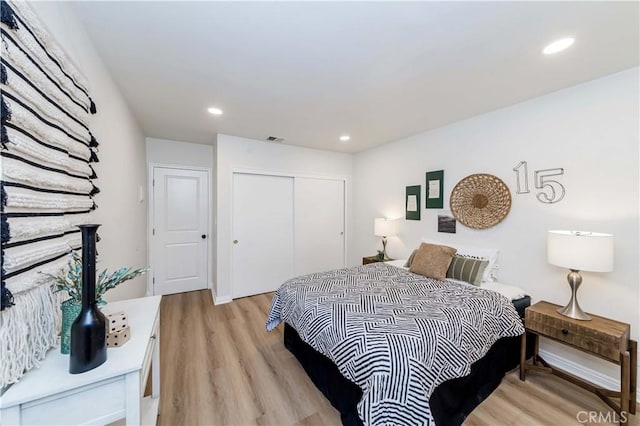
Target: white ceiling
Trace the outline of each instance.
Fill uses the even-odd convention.
[[[78,2],[73,5],[147,136],[210,144],[218,132],[262,140],[269,135],[285,138],[285,143],[345,152],[355,152],[414,134],[638,65],[639,49],[639,2],[160,2]],[[550,58],[539,53],[544,45],[565,34],[577,37],[573,48]],[[210,105],[222,108],[225,114],[216,118],[205,111]],[[353,137],[347,144],[337,140],[343,132]]]

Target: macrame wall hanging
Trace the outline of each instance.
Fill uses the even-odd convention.
[[[39,365],[49,348],[56,345],[60,322],[59,297],[53,293],[51,284],[41,272],[54,273],[66,265],[67,254],[81,245],[80,233],[76,225],[89,222],[90,213],[97,207],[92,198],[99,191],[93,182],[97,177],[90,163],[99,161],[96,154],[98,143],[89,130],[90,113],[95,113],[95,107],[89,96],[86,80],[47,31],[25,1],[1,1],[1,152],[2,256],[0,348],[0,389],[17,381],[28,370]]]

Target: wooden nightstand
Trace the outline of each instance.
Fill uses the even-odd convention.
[[[379,260],[377,255],[373,255],[375,256],[371,256],[363,257],[362,260],[362,265],[366,265],[372,263],[382,262],[383,261]],[[391,261],[395,259],[393,259],[388,259],[385,261]]]
[[[362,258],[362,265],[367,265],[367,264],[380,262],[380,259],[379,261],[378,256],[368,256]]]
[[[596,394],[619,414],[623,412],[635,414],[636,410],[637,366],[637,342],[630,339],[630,325],[594,315],[591,321],[580,321],[561,315],[555,311],[562,306],[542,301],[527,308],[525,312],[525,331],[535,335],[535,345],[531,364],[526,362],[526,332],[522,336],[521,347],[520,379],[524,381],[528,370],[542,371],[556,375]],[[587,353],[617,364],[621,366],[621,388],[619,392],[601,388],[547,364],[538,354],[540,336],[563,343]],[[626,424],[628,415],[620,416],[621,424]],[[612,397],[621,399],[619,405],[612,401]]]

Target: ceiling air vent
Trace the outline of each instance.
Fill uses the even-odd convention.
[[[277,143],[280,143],[284,141],[284,138],[277,137],[273,136],[268,136],[267,138],[266,136],[266,141]]]

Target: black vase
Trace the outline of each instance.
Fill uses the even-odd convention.
[[[69,373],[74,374],[82,373],[97,367],[106,361],[107,357],[106,336],[106,318],[97,307],[95,298],[96,286],[96,236],[97,228],[101,225],[93,224],[79,225],[82,233],[82,306],[80,314],[71,326],[70,362]]]

